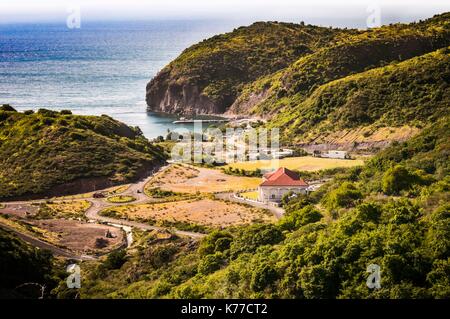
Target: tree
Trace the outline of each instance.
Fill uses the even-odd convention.
[[[324,201],[325,206],[330,210],[333,210],[339,208],[345,208],[352,207],[355,203],[355,202],[363,197],[361,192],[355,187],[355,185],[349,182],[344,182],[337,188],[331,191],[325,196]]]
[[[284,230],[288,230],[292,231],[298,229],[303,226],[312,223],[319,221],[322,217],[322,214],[318,211],[312,205],[308,205],[301,209],[293,211],[287,214],[280,222],[280,228]]]
[[[199,249],[199,253],[202,255],[206,255],[213,254],[216,252],[222,252],[230,248],[231,242],[233,241],[233,237],[228,233],[223,231],[215,230],[210,233],[209,235],[202,239]]]

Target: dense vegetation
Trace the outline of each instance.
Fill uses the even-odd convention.
[[[395,144],[370,160],[365,167],[341,170],[333,180],[311,195],[292,198],[285,205],[287,215],[275,224],[257,224],[211,232],[198,246],[185,240],[175,239],[154,244],[147,238],[136,253],[130,253],[122,266],[107,274],[101,271],[103,265],[89,265],[89,279],[81,291],[81,297],[128,297],[149,298],[172,297],[188,298],[207,297],[243,298],[248,297],[309,298],[450,298],[450,208],[449,203],[450,193],[449,164],[450,118],[444,117],[407,142]],[[366,286],[367,268],[371,263],[381,266],[381,289],[370,289]],[[401,179],[401,183],[390,183],[391,179]]]
[[[108,186],[119,183],[127,182],[135,179],[162,160],[162,151],[148,142],[138,128],[131,128],[107,116],[76,116],[67,111],[55,112],[43,109],[35,113],[31,112],[21,113],[9,108],[2,108],[0,114],[0,198],[48,194],[64,193],[70,191],[90,191],[99,186]],[[72,183],[70,187],[64,188],[68,183]]]
[[[434,52],[398,63],[393,63],[387,66],[376,68],[325,84],[319,87],[307,98],[302,98],[301,94],[294,95],[290,99],[291,105],[284,108],[270,122],[269,126],[283,128],[284,139],[304,142],[319,141],[335,131],[346,129],[353,129],[362,126],[372,127],[374,132],[378,127],[394,127],[404,125],[422,127],[448,113],[448,107],[450,103],[448,80],[450,76],[450,51],[448,47]]]
[[[259,90],[271,90],[267,103],[263,103],[254,109],[255,112],[273,112],[277,97],[288,97],[299,94],[304,97],[309,95],[319,86],[334,80],[374,68],[384,66],[390,63],[406,60],[449,45],[448,14],[443,14],[419,23],[403,24],[396,24],[368,30],[354,35],[349,34],[336,42],[329,43],[320,50],[300,58],[293,64],[272,76],[269,76],[258,81],[250,89],[244,90],[245,94],[240,99],[248,98],[249,93],[257,93]]]
[[[48,297],[52,288],[57,285],[58,279],[54,277],[53,269],[54,263],[51,253],[34,248],[15,237],[6,231],[0,228],[0,289],[0,298],[37,298],[42,296],[42,287],[45,285],[43,296]]]

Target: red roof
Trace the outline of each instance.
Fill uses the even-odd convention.
[[[304,180],[300,178],[298,174],[286,168],[283,167],[270,174],[266,174],[263,176],[267,179],[259,186],[302,186],[307,187],[308,185]]]

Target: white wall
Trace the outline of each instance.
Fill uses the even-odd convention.
[[[306,188],[308,187],[286,187],[278,186],[280,187],[272,186],[260,186],[258,190],[259,194],[259,195],[258,199],[263,202],[277,202],[281,201],[282,197],[286,194],[290,192],[306,194]]]

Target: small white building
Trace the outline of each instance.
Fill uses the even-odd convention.
[[[347,151],[330,150],[325,153],[321,154],[321,157],[328,158],[342,159],[346,159],[349,158]]]
[[[284,195],[291,192],[295,193],[299,193],[306,194],[309,185],[294,172],[286,168],[280,168],[272,173],[268,173],[264,174],[263,178],[263,182],[259,185],[258,190],[258,200],[265,203],[274,202],[279,203]]]
[[[289,149],[284,149],[280,151],[276,151],[272,153],[272,158],[279,159],[287,157],[289,157],[293,156],[294,152],[293,150]]]

